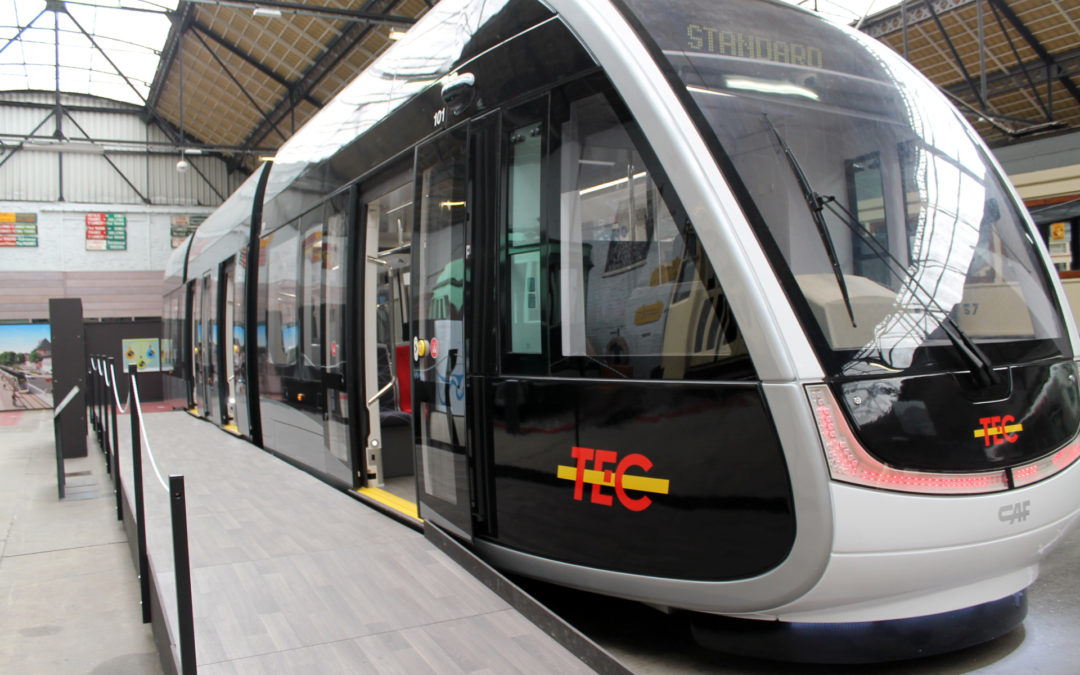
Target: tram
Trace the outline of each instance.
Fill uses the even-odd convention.
[[[1036,229],[982,140],[939,92],[901,58],[867,36],[777,1],[442,0],[311,120],[212,214],[172,258],[166,273],[164,361],[169,386],[201,415],[341,487],[441,527],[502,570],[695,615],[701,640],[722,633],[708,616],[738,617],[798,636],[815,627],[898,626],[935,618],[951,627],[916,642],[919,655],[988,640],[1019,625],[1040,561],[1076,520],[1080,501],[1076,330]]]

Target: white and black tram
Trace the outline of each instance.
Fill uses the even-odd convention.
[[[210,217],[168,264],[164,353],[176,394],[204,416],[334,483],[437,524],[501,569],[666,608],[753,619],[790,633],[820,625],[901,626],[920,617],[949,627],[919,642],[917,654],[958,647],[999,635],[1021,622],[1040,561],[1076,518],[1080,502],[1077,333],[1037,232],[983,142],[938,91],[893,52],[861,34],[775,1],[670,0],[444,0],[352,82]],[[701,638],[720,632],[701,620]]]

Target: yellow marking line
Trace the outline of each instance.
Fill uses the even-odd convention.
[[[235,435],[239,436],[241,435],[237,426],[233,424],[227,424],[223,426],[223,429]]]
[[[1006,434],[1019,432],[1023,430],[1023,425],[1019,423],[1006,426],[1002,429],[1001,427],[991,427],[989,431],[989,435],[994,436],[1002,433]],[[974,429],[974,438],[983,438],[988,434],[982,429]]]
[[[417,505],[412,502],[379,488],[362,487],[357,490],[358,493],[420,522],[424,521],[419,517]]]
[[[198,417],[200,416],[199,411],[197,406],[187,410],[188,413],[194,416]]]
[[[662,494],[668,494],[670,480],[629,474],[624,474],[622,480],[622,489]],[[596,484],[608,487],[614,487],[614,471],[603,471],[588,469],[583,471],[583,483]],[[569,466],[557,465],[557,478],[576,482],[577,474],[577,468]],[[610,474],[610,480],[605,480],[605,473]]]

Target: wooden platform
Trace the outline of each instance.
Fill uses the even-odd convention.
[[[436,673],[591,672],[589,667],[466,571],[422,535],[248,443],[182,411],[146,415],[146,431],[162,477],[185,475],[197,658],[199,673]],[[167,489],[153,475],[148,459],[144,458],[148,548],[155,592],[163,605],[164,632],[155,626],[161,647],[178,654],[177,618]],[[119,418],[122,481],[129,503],[132,492],[129,418]]]

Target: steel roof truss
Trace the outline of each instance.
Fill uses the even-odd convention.
[[[982,34],[975,35],[970,27],[959,15],[955,15],[956,22],[967,35],[978,42],[980,46],[980,90],[984,99],[990,104],[989,97],[989,82],[1002,76],[1013,77],[1012,73],[1004,62],[992,51],[986,50]],[[1033,98],[1030,92],[1025,88],[1020,88],[1019,93],[1035,108],[1046,112],[1040,100]],[[983,62],[986,55],[1001,73],[992,75],[987,73]],[[1022,120],[1017,117],[1012,120],[1030,124],[1030,120]],[[982,5],[981,1],[977,7],[981,10]],[[954,87],[948,87],[951,91]]]
[[[351,24],[326,49],[295,85],[297,90],[306,94],[313,90],[318,84],[371,30],[371,25]],[[276,119],[280,120],[292,113],[300,100],[295,96],[290,95],[287,108],[283,110],[279,107],[286,102],[281,102],[276,112]],[[247,139],[249,143],[254,144],[265,138],[269,131],[263,124],[254,129]],[[366,3],[365,10],[375,5],[375,0],[370,0]],[[390,0],[384,4],[387,8],[392,7],[396,0]]]
[[[91,34],[87,32],[75,18],[65,10],[65,13],[72,22],[79,30],[90,42],[93,46],[105,59],[113,69],[135,93],[139,100],[145,105],[147,100],[132,83],[129,79],[113,61],[105,51],[100,46]]]
[[[202,34],[240,58],[249,65],[290,92],[294,89],[294,85],[271,69],[255,59],[249,54],[204,24],[196,20],[192,24],[192,28]],[[308,93],[302,98],[315,106],[321,108],[323,104]]]
[[[227,66],[209,46],[198,31],[193,31],[195,36],[209,53],[222,70],[230,80],[240,91],[252,106],[259,112],[264,124],[268,124],[272,126],[273,130],[277,132],[283,142],[288,138],[275,123],[269,120],[266,113],[250,94],[244,86],[240,83]]]
[[[136,194],[146,205],[152,203],[134,184],[118,166],[103,151],[101,156]],[[94,142],[87,133],[75,119],[70,114],[65,111],[64,114],[68,119],[83,135],[86,140],[92,143]]]
[[[9,152],[7,156],[0,160],[0,168],[15,154],[22,149],[25,143],[32,138],[34,134],[51,118],[56,114],[56,110],[49,105],[49,111],[45,116],[29,133],[21,137],[21,139],[17,146]]]
[[[30,28],[48,9],[43,9],[27,24],[19,28],[16,34],[7,41],[0,49],[0,53],[1,53],[14,42],[19,39],[23,32]]]
[[[992,8],[1000,11],[1021,36],[1032,50],[1036,52],[1046,66],[1048,82],[1051,77],[1056,77],[1075,100],[1080,104],[1080,91],[1070,77],[1062,73],[1054,58],[1042,45],[1030,30],[1003,0],[988,0]],[[1052,120],[1052,110],[1050,114]]]
[[[978,87],[973,79],[968,72],[964,63],[951,39],[931,1],[928,0],[924,3],[950,51],[962,75],[967,82],[975,98],[979,103],[983,110],[987,109],[987,102],[983,97]]]

